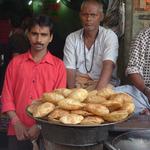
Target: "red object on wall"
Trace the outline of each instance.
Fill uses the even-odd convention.
[[[60,6],[60,4],[58,3],[52,3],[48,5],[48,8],[53,11],[55,11],[59,10]]]
[[[145,10],[150,10],[150,0],[145,0],[146,6]]]
[[[9,36],[9,34],[11,30],[11,26],[8,20],[0,20],[0,43],[1,43],[5,45],[7,44]]]

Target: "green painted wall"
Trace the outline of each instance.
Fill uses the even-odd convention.
[[[58,12],[58,21],[56,23],[56,27],[58,31],[59,34],[60,32],[60,36],[63,38],[65,37],[70,33],[82,27],[81,26],[81,25],[79,17],[79,12],[75,10],[73,10],[67,7],[62,3],[60,3],[60,8]]]
[[[42,4],[41,5],[41,0],[33,0],[32,9],[33,7],[33,13],[36,14],[46,14],[50,16],[53,20],[55,25],[55,29],[59,35],[62,39],[65,39],[68,34],[80,28],[81,28],[81,26],[79,16],[79,12],[76,10],[72,10],[74,9],[69,8],[61,2],[60,1],[57,5],[56,0],[43,0]]]

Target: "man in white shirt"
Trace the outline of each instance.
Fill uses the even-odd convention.
[[[64,60],[67,70],[67,78],[68,88],[81,87],[89,90],[98,89],[98,90],[108,86],[109,84],[114,85],[116,84],[115,80],[116,76],[115,71],[116,62],[118,55],[118,39],[116,35],[113,31],[109,29],[106,29],[98,24],[103,20],[103,8],[102,3],[101,3],[97,0],[84,0],[81,6],[80,15],[81,20],[82,22],[83,28],[70,34],[66,39],[65,45],[64,48]]]

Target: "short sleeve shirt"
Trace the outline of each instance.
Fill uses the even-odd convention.
[[[129,74],[138,73],[142,76],[144,81],[146,85],[150,87],[150,28],[145,28],[147,29],[142,30],[132,42],[130,52],[129,60],[128,65],[126,71],[127,76]]]
[[[95,41],[95,47],[93,43],[89,51],[85,46],[86,59],[85,57],[84,50],[83,28],[77,31],[70,34],[66,39],[65,45],[64,48],[64,62],[66,66],[66,68],[71,69],[76,69],[81,73],[86,74],[87,72],[86,68],[85,67],[85,60],[88,70],[89,70],[92,64],[92,69],[90,73],[87,74],[94,80],[98,80],[102,69],[102,64],[104,60],[110,60],[116,64],[116,62],[118,54],[118,39],[116,35],[113,31],[109,29],[105,29],[104,27],[99,26],[99,31],[97,37]],[[92,57],[94,49],[95,48],[93,63],[93,66],[92,63]]]

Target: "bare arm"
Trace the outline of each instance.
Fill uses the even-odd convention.
[[[146,86],[143,79],[142,78],[138,73],[133,73],[135,74],[129,74],[128,77],[132,84],[138,89],[145,94],[145,97],[146,95],[149,100],[150,102],[150,89],[147,87]]]
[[[8,111],[7,113],[10,118],[11,121],[14,117],[15,118],[15,122],[13,122],[13,124],[16,134],[17,139],[20,140],[32,139],[31,140],[37,139],[40,133],[40,131],[36,124],[34,125],[29,129],[20,121],[16,113],[14,112],[16,111]]]
[[[16,113],[15,111],[8,111],[7,114],[9,116],[10,120],[18,115]]]
[[[135,74],[129,74],[128,77],[132,84],[138,89],[142,92],[144,91],[145,86],[144,81],[140,75],[137,73],[133,73]]]
[[[67,69],[67,87],[70,88],[75,88],[75,82],[76,74],[76,70],[74,69]]]
[[[103,62],[103,66],[102,70],[98,83],[96,87],[97,90],[98,88],[98,90],[103,88],[107,86],[109,84],[112,74],[114,66],[114,63],[112,61],[108,60],[107,60]]]
[[[36,140],[38,137],[40,133],[40,130],[36,124],[31,127],[30,128],[28,131],[29,137],[31,141],[34,140]]]
[[[24,140],[29,138],[28,131],[27,133],[28,128],[26,127],[25,126],[19,119],[15,111],[8,111],[7,113],[10,118],[10,119],[13,124],[15,130],[16,136],[18,140]]]

